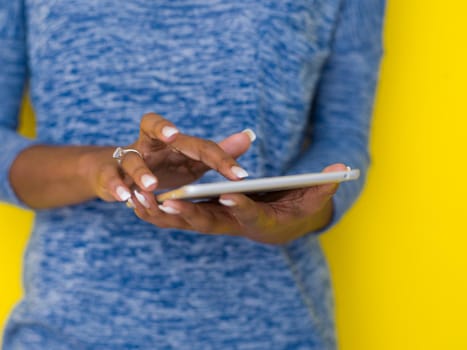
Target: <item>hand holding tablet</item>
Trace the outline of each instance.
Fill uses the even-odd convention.
[[[322,173],[311,173],[296,175],[280,176],[238,181],[228,181],[204,184],[188,185],[157,195],[156,200],[161,203],[169,199],[199,199],[217,197],[223,194],[232,193],[253,193],[279,191],[299,188],[303,188],[328,183],[338,183],[358,179],[360,172],[358,169],[351,169],[349,168],[345,171],[338,171]]]

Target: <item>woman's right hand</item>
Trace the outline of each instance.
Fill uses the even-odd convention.
[[[187,184],[199,178],[209,169],[214,169],[230,180],[239,180],[247,174],[234,160],[249,148],[251,141],[248,133],[243,132],[232,135],[218,144],[209,141],[179,133],[173,124],[156,114],[147,114],[142,118],[139,138],[132,144],[126,147],[135,149],[142,154],[143,159],[134,152],[126,154],[119,165],[113,154],[115,147],[90,146],[66,146],[34,145],[25,149],[18,154],[10,167],[9,180],[12,188],[20,202],[33,209],[46,209],[78,204],[98,197],[107,201],[127,201],[131,198],[140,200],[143,205],[151,204],[151,208],[157,208],[152,191]]]
[[[134,152],[126,153],[122,158],[120,164],[112,157],[113,149],[105,148],[89,153],[83,157],[84,167],[88,172],[91,187],[97,196],[106,201],[128,201],[133,194],[144,205],[149,206],[149,201],[154,206],[152,193],[156,188],[163,189],[181,186],[193,182],[202,176],[207,170],[214,169],[230,180],[240,180],[248,175],[246,171],[240,167],[235,159],[247,151],[254,137],[251,132],[241,132],[232,135],[218,144],[212,141],[198,138],[180,133],[176,127],[169,121],[154,113],[150,113],[143,116],[140,126],[140,134],[138,140],[123,148],[137,150],[143,157]]]

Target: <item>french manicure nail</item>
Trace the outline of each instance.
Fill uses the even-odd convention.
[[[250,139],[251,142],[254,142],[256,139],[256,135],[254,131],[252,129],[248,128],[242,131],[242,132],[247,134]]]
[[[228,207],[232,207],[236,205],[237,203],[234,201],[230,199],[219,199],[219,202],[223,205]]]
[[[144,187],[147,188],[148,188],[157,182],[157,179],[153,176],[145,174],[141,177],[141,181]]]
[[[135,189],[134,193],[137,199],[141,204],[142,205],[146,208],[150,208],[150,204],[149,203],[143,195],[136,190]]]
[[[123,201],[127,201],[131,196],[130,192],[125,189],[124,187],[120,186],[118,186],[116,190],[116,192],[119,198]]]
[[[231,169],[231,170],[234,174],[236,176],[239,178],[244,178],[249,176],[248,172],[242,168],[237,166],[233,166]]]
[[[160,205],[158,206],[160,210],[168,214],[180,214],[180,211],[174,208],[169,206]]]
[[[180,131],[174,127],[166,126],[162,129],[162,133],[165,137],[169,138],[174,135],[178,133]]]

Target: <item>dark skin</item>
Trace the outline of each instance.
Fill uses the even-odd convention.
[[[223,194],[219,200],[195,204],[187,201],[166,200],[161,206],[156,201],[152,191],[188,184],[199,178],[209,169],[214,169],[231,181],[238,181],[246,175],[235,159],[247,151],[251,143],[248,133],[236,133],[217,144],[211,141],[197,138],[180,133],[172,123],[156,114],[150,113],[142,118],[139,138],[126,148],[133,148],[139,151],[143,157],[135,153],[129,153],[124,156],[120,165],[111,157],[115,147],[75,146],[56,147],[41,145],[24,150],[15,160],[10,171],[10,181],[19,198],[32,208],[51,208],[80,203],[97,197],[107,201],[130,201],[138,217],[158,227],[185,229],[207,234],[224,234],[240,236],[267,244],[282,244],[324,227],[331,220],[333,211],[332,198],[338,187],[335,183],[275,193],[260,197],[250,197],[240,194]],[[333,164],[323,171],[338,171],[347,169],[344,164]]]
[[[241,169],[235,159],[246,151],[250,145],[250,140],[247,134],[243,133],[234,134],[217,144],[211,141],[180,134],[171,122],[151,112],[142,118],[139,138],[132,144],[126,147],[137,149],[143,156],[144,160],[135,153],[125,155],[120,166],[112,156],[115,146],[62,146],[36,145],[24,150],[15,160],[10,170],[10,180],[13,188],[20,199],[31,208],[38,209],[52,208],[81,203],[98,197],[106,201],[126,201],[131,195],[131,190],[136,187],[149,193],[157,188],[162,189],[187,184],[202,176],[208,169],[215,169],[229,180],[240,180],[235,171]],[[163,131],[171,131],[167,137]]]
[[[218,201],[195,203],[179,200],[166,200],[162,206],[158,206],[152,194],[144,193],[145,197],[151,205],[147,208],[140,203],[137,198],[133,198],[136,215],[142,219],[159,227],[185,229],[207,234],[225,234],[237,236],[242,236],[255,241],[268,244],[283,244],[300,237],[310,232],[324,227],[331,220],[333,210],[332,197],[338,188],[338,184],[327,184],[301,189],[278,192],[259,197],[251,197],[240,194],[230,194],[222,195]],[[347,169],[342,163],[325,168],[325,171],[341,171]]]

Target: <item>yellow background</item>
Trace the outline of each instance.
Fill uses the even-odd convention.
[[[466,23],[467,3],[462,0],[433,1],[429,0],[389,0],[386,19],[385,42],[386,48],[376,106],[371,143],[373,162],[367,186],[360,200],[341,223],[322,238],[332,271],[336,297],[338,331],[342,350],[389,349],[467,349],[467,231],[464,223],[467,194],[464,176],[467,105],[467,34]],[[20,278],[21,258],[33,217],[31,213],[0,204],[0,325],[21,293]],[[26,111],[26,123],[22,129],[32,133],[30,112]]]

